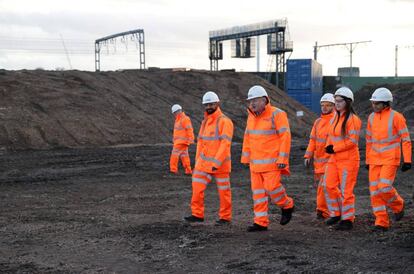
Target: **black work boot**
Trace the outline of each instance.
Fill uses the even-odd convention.
[[[317,209],[316,218],[319,220],[324,220],[325,218],[322,211],[318,210]]]
[[[203,222],[204,220],[204,218],[200,218],[193,215],[188,216],[184,217],[184,220],[190,222]]]
[[[337,216],[329,218],[326,222],[326,226],[327,224],[328,226],[336,224],[339,220],[340,222],[341,217],[340,216]]]
[[[217,226],[229,225],[231,222],[232,221],[224,219],[220,219],[216,221],[215,224]]]
[[[353,225],[352,221],[348,220],[342,220],[335,226],[335,230],[345,231],[347,230],[351,230],[353,227]]]
[[[268,228],[264,226],[259,225],[255,223],[253,225],[248,227],[247,230],[249,232],[265,231],[267,231]]]
[[[372,229],[373,232],[384,232],[388,231],[388,229],[390,228],[379,225],[375,225]]]
[[[281,225],[285,225],[289,223],[292,217],[292,214],[294,210],[294,207],[287,209],[282,209],[280,222]]]
[[[394,220],[396,221],[400,221],[404,216],[404,212],[405,214],[404,209],[404,204],[402,210],[398,213],[394,213]]]

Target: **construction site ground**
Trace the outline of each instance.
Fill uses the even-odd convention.
[[[296,209],[292,221],[286,226],[279,226],[280,210],[272,204],[270,211],[271,223],[268,232],[246,233],[247,226],[252,224],[253,212],[248,170],[238,163],[242,146],[235,143],[232,150],[234,162],[231,177],[233,201],[233,220],[230,226],[216,226],[218,203],[218,197],[215,185],[209,185],[206,194],[206,218],[203,224],[186,224],[182,218],[190,213],[189,204],[191,196],[191,178],[183,175],[172,175],[168,173],[168,161],[171,145],[150,145],[91,149],[33,150],[2,154],[0,162],[2,170],[0,181],[0,273],[71,273],[75,272],[132,273],[170,272],[175,273],[198,272],[282,272],[286,273],[303,272],[323,273],[366,272],[410,273],[414,267],[414,213],[412,199],[413,188],[412,173],[399,173],[395,185],[406,201],[406,217],[397,223],[393,223],[390,231],[383,233],[372,233],[373,217],[371,213],[366,169],[361,168],[356,189],[356,216],[355,228],[349,232],[339,232],[331,229],[315,218],[315,191],[310,172],[302,167],[302,145],[295,143],[292,148],[292,175],[283,179],[288,193],[295,199]],[[194,156],[194,146],[190,152]]]
[[[217,73],[196,71],[184,72],[160,71],[127,71],[98,73],[74,71],[57,72],[45,71],[0,71],[0,273],[212,273],[276,273],[312,272],[317,273],[369,272],[384,273],[411,273],[414,268],[414,238],[413,171],[398,173],[395,186],[406,202],[406,216],[385,233],[371,232],[374,221],[370,205],[367,171],[364,167],[364,135],[360,140],[361,165],[356,188],[356,218],[354,230],[346,232],[335,231],[316,218],[315,207],[316,197],[312,171],[303,168],[303,157],[312,123],[317,116],[262,79],[248,74],[227,72]],[[212,183],[206,191],[206,218],[204,223],[190,224],[183,221],[183,217],[190,214],[191,177],[168,173],[173,121],[170,111],[171,104],[181,103],[192,119],[196,134],[202,119],[201,95],[208,90],[216,90],[222,100],[223,111],[233,120],[235,127],[232,150],[232,168],[233,222],[227,226],[216,226],[218,203],[217,187]],[[240,164],[241,144],[246,120],[245,99],[248,88],[255,84],[261,84],[269,91],[272,103],[288,112],[293,138],[290,158],[291,176],[282,178],[288,194],[294,198],[296,210],[290,224],[279,226],[280,209],[271,204],[269,212],[271,223],[267,232],[249,233],[245,230],[253,221],[253,208],[248,169]],[[412,106],[408,97],[397,98],[398,110],[407,114],[413,139]],[[365,122],[369,104],[356,105]],[[401,91],[414,92],[412,85],[398,87]],[[371,88],[355,97],[368,99]],[[195,145],[191,145],[190,154],[194,164]],[[305,116],[295,116],[301,109]]]

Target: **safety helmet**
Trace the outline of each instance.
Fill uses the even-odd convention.
[[[174,104],[171,108],[172,113],[174,113],[179,110],[182,110],[182,107],[178,104]]]
[[[211,103],[218,102],[220,101],[218,96],[215,92],[211,91],[209,91],[205,93],[202,99],[202,104],[206,104]]]
[[[259,85],[254,85],[256,86],[251,87],[248,92],[248,96],[247,100],[250,100],[255,98],[264,97],[268,97],[268,95],[266,91],[263,87]]]
[[[321,97],[320,102],[323,103],[321,102],[326,102],[335,103],[334,96],[332,93],[326,93]]]
[[[346,87],[342,87],[338,89],[337,89],[334,95],[335,96],[340,96],[351,99],[353,102],[354,100],[353,92],[348,88]]]
[[[391,102],[393,101],[393,97],[392,94],[389,89],[382,87],[381,88],[377,88],[373,93],[371,98],[370,101],[379,102]]]

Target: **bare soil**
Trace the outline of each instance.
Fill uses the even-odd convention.
[[[191,178],[183,175],[175,176],[168,174],[168,159],[171,147],[167,145],[148,145],[86,149],[3,151],[0,160],[0,273],[7,273],[109,273],[198,272],[209,273],[213,272],[296,273],[301,272],[326,273],[356,272],[411,273],[414,268],[414,212],[412,200],[413,185],[410,172],[398,174],[396,187],[406,201],[406,216],[386,233],[373,233],[370,229],[374,221],[370,211],[367,172],[361,167],[356,189],[357,203],[357,216],[354,230],[347,232],[333,231],[315,218],[315,190],[312,186],[312,174],[302,168],[303,143],[294,142],[292,149],[292,176],[283,179],[288,193],[295,199],[296,209],[292,221],[286,226],[279,226],[280,210],[271,205],[271,223],[269,231],[261,233],[246,233],[246,227],[252,223],[252,204],[248,170],[239,165],[241,144],[233,144],[233,171],[231,175],[234,219],[231,225],[218,227],[213,224],[217,218],[218,198],[215,185],[210,185],[206,192],[206,222],[194,225],[185,223],[182,218],[189,213],[189,203],[191,195]],[[189,153],[194,156],[194,146]]]

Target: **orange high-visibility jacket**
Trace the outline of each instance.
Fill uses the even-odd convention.
[[[275,107],[268,103],[262,113],[257,116],[249,110],[246,128],[244,136],[242,152],[241,163],[250,163],[250,170],[254,172],[264,172],[278,170],[277,164],[286,164],[286,167],[282,170],[282,174],[289,174],[289,157],[291,142],[291,136],[289,124],[286,113],[280,109]]]
[[[406,121],[402,114],[389,108],[388,108],[378,113],[371,113],[368,119],[366,134],[366,163],[374,165],[399,165],[401,158],[401,144],[402,142],[403,161],[407,163],[411,163],[412,151],[412,147],[409,132],[406,123]]]
[[[201,125],[198,137],[195,169],[198,170],[210,173],[226,173],[231,171],[231,145],[233,134],[233,124],[231,120],[223,114],[219,107],[214,113],[210,115],[204,114],[204,119]],[[213,172],[212,167],[218,168]]]
[[[183,111],[176,116],[174,127],[173,136],[173,144],[176,145],[184,144],[187,145],[194,143],[194,136],[192,124],[190,119]]]
[[[325,115],[323,114],[314,122],[313,127],[311,131],[309,143],[304,157],[309,159],[313,157],[314,165],[314,173],[324,173],[325,167],[330,157],[330,155],[325,152],[325,148],[331,124],[332,126],[333,119],[335,115],[335,111]]]
[[[360,159],[358,144],[362,123],[358,116],[351,113],[348,119],[346,125],[345,134],[343,137],[341,133],[342,129],[342,125],[345,119],[345,115],[340,115],[338,114],[334,116],[332,125],[330,128],[328,138],[327,145],[332,145],[335,152],[330,158],[330,162],[338,160],[354,160],[359,161]],[[338,118],[339,120],[337,124]]]

